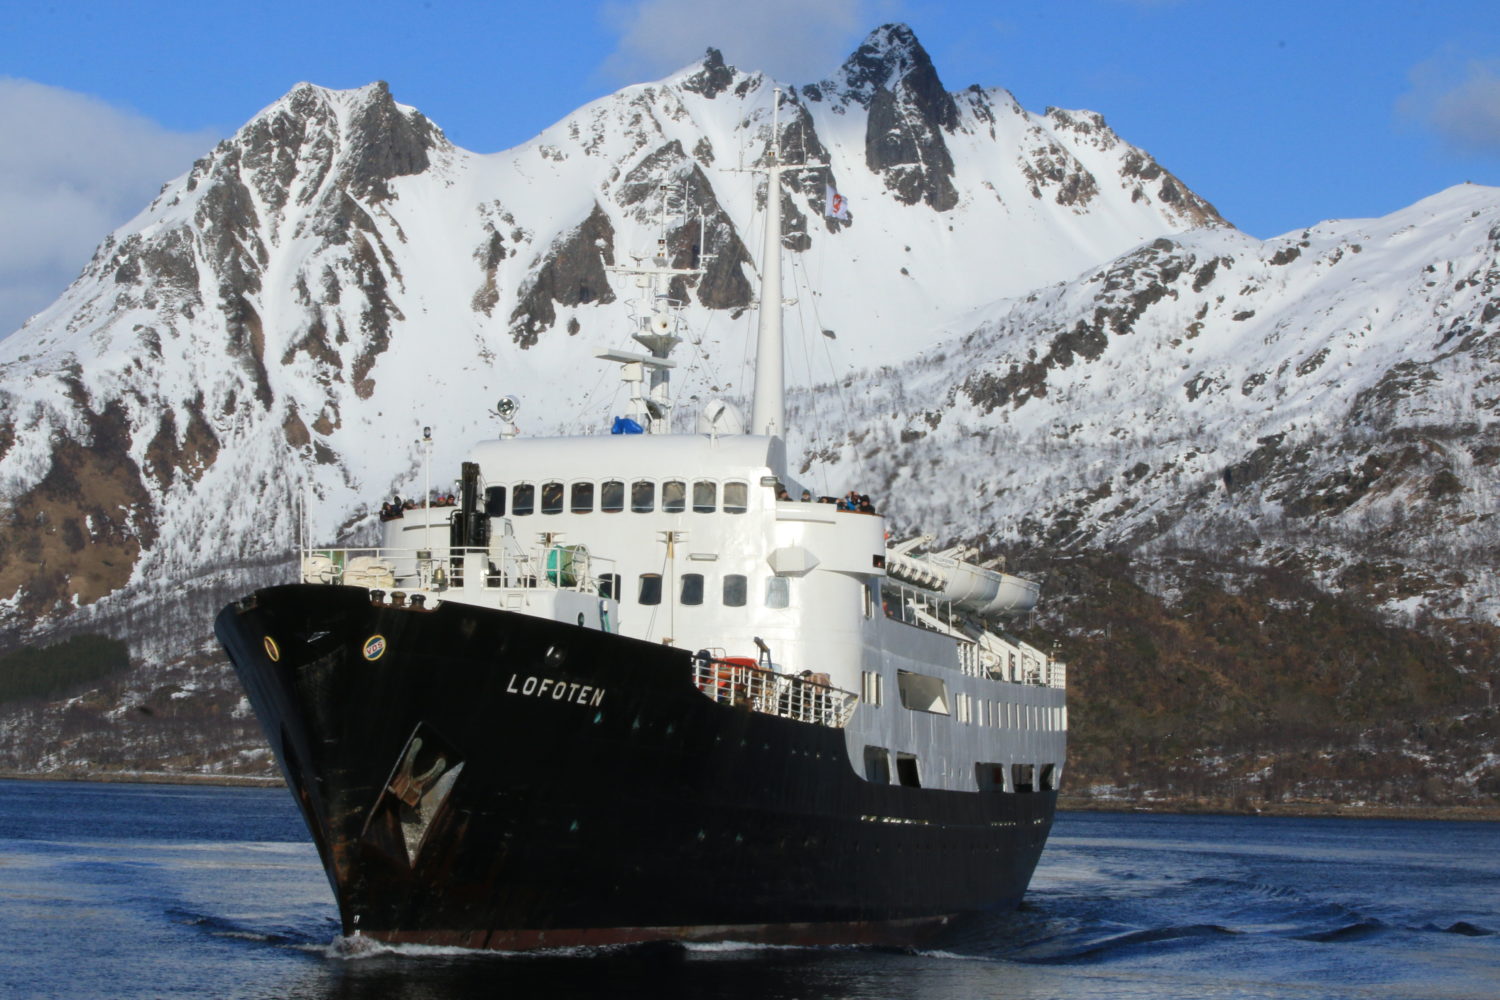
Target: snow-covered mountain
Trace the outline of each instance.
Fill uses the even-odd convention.
[[[793,305],[788,368],[809,387],[790,402],[791,446],[807,483],[876,494],[897,525],[1024,560],[1045,577],[1051,558],[1082,552],[1128,553],[1137,579],[1169,604],[1181,588],[1164,566],[1185,552],[1281,571],[1397,623],[1448,623],[1450,645],[1499,648],[1500,430],[1500,190],[1458,186],[1383,219],[1330,221],[1265,242],[1248,237],[1092,111],[1024,111],[1004,89],[948,91],[908,28],[882,26],[828,80],[784,89],[774,110],[774,81],[727,66],[716,52],[666,80],[628,88],[584,107],[518,148],[485,156],[456,148],[419,111],[397,104],[382,83],[341,93],[302,83],[205,156],[103,244],[65,295],[0,344],[0,616],[12,642],[49,631],[192,607],[195,615],[131,640],[147,671],[113,699],[169,706],[209,683],[208,604],[279,571],[301,524],[321,539],[365,531],[383,496],[421,483],[415,437],[435,428],[434,472],[454,468],[471,440],[494,435],[493,400],[519,395],[523,432],[603,431],[620,406],[613,372],[593,352],[627,345],[632,291],[611,285],[606,266],[656,247],[663,185],[703,219],[671,227],[666,249],[680,266],[701,260],[707,273],[684,286],[690,335],[674,378],[684,417],[707,396],[748,394],[750,325],[764,188],[736,168],[764,161],[776,133],[784,153],[829,164],[782,189]],[[168,663],[185,681],[153,701],[149,663]],[[823,215],[826,185],[850,199],[848,222]]]
[[[485,156],[455,148],[421,113],[395,103],[383,83],[343,93],[300,84],[172,182],[138,216],[106,239],[66,294],[0,345],[0,490],[14,514],[0,530],[0,597],[11,625],[48,619],[105,598],[181,586],[202,572],[289,549],[300,496],[313,495],[311,531],[325,537],[350,528],[415,471],[412,436],[425,423],[440,434],[434,468],[451,467],[469,440],[494,433],[486,411],[500,392],[522,396],[529,430],[607,418],[609,399],[585,397],[607,372],[591,352],[623,341],[629,309],[603,267],[632,250],[655,247],[661,184],[678,184],[706,220],[707,275],[691,291],[702,363],[680,383],[685,396],[714,385],[733,394],[746,385],[741,314],[752,301],[755,187],[736,167],[763,159],[771,140],[773,81],[728,67],[713,51],[699,64],[656,84],[631,87],[583,108],[517,149]],[[783,194],[796,262],[818,288],[804,305],[860,362],[906,363],[1004,297],[1059,281],[1150,238],[1222,220],[1144,152],[1117,138],[1095,113],[1026,113],[1004,90],[945,92],[927,55],[905,26],[879,28],[829,80],[785,91],[779,113],[782,148],[830,164]],[[828,220],[821,210],[828,182],[852,201],[851,221]],[[671,248],[684,263],[695,251],[698,225],[675,229]]]
[[[1352,590],[1399,619],[1424,614],[1495,622],[1500,615],[1500,581],[1494,559],[1500,539],[1500,191],[1465,184],[1381,219],[1329,222],[1263,243],[1225,226],[1154,239],[1071,280],[994,304],[968,333],[938,345],[899,370],[867,371],[839,394],[810,396],[797,427],[852,426],[857,447],[807,437],[803,448],[833,461],[852,460],[894,497],[908,522],[944,526],[950,537],[995,547],[1024,542],[1047,551],[1175,546],[1232,553],[1258,564],[1293,564],[1332,591]]]

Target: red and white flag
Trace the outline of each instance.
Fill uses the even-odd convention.
[[[850,221],[848,201],[829,184],[826,188],[825,213],[828,217],[845,221]]]

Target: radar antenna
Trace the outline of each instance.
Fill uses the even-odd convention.
[[[632,338],[648,352],[613,349],[599,352],[596,357],[621,364],[621,379],[631,391],[626,416],[634,425],[631,432],[658,433],[670,432],[672,408],[669,372],[676,365],[669,355],[682,340],[682,310],[686,303],[671,296],[673,278],[701,276],[705,271],[703,264],[714,256],[702,252],[706,233],[702,214],[698,215],[699,230],[698,251],[692,267],[672,267],[668,236],[674,221],[688,219],[690,206],[679,186],[663,184],[659,189],[661,203],[658,238],[653,252],[630,252],[631,264],[605,267],[608,272],[632,277],[638,294],[631,301],[633,327]]]

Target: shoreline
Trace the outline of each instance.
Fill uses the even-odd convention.
[[[1428,804],[1407,806],[1382,803],[1356,804],[1309,800],[1258,804],[1250,808],[1238,808],[1230,800],[1210,799],[1174,799],[1102,800],[1059,793],[1058,811],[1140,813],[1191,815],[1261,816],[1269,817],[1379,819],[1500,822],[1500,806],[1468,805],[1437,806]]]
[[[1288,817],[1500,822],[1500,806],[1462,805],[1445,806],[1427,805],[1356,804],[1310,801],[1263,803],[1251,808],[1237,808],[1232,801],[1216,799],[1181,799],[1105,800],[1059,793],[1058,811]],[[0,771],[0,780],[193,785],[229,787],[286,787],[281,776],[206,774],[191,772],[115,771],[68,771],[44,772]]]
[[[108,771],[93,772],[83,771],[27,772],[0,771],[0,780],[145,784],[200,785],[227,787],[285,787],[284,781],[279,777],[244,775],[203,774],[190,772]]]

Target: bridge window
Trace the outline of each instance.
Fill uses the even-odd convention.
[[[913,710],[946,715],[950,715],[948,694],[946,683],[940,678],[903,670],[899,670],[897,674],[901,700],[904,707]]]
[[[506,509],[506,486],[489,486],[485,492],[485,514],[490,517],[504,517]]]
[[[782,609],[789,607],[790,587],[790,582],[788,578],[774,576],[767,579],[765,598],[765,607],[775,609]]]
[[[693,511],[699,513],[711,513],[715,511],[717,502],[717,484],[712,481],[699,480],[693,483]]]
[[[631,494],[631,511],[639,513],[648,513],[654,511],[655,507],[656,485],[653,481],[639,480],[632,483]]]
[[[742,514],[748,510],[748,485],[743,482],[728,482],[724,484],[723,499],[723,506],[724,512],[732,514]]]
[[[610,480],[601,483],[601,501],[600,506],[601,512],[612,513],[624,510],[625,494],[625,484],[618,480]]]
[[[703,604],[704,592],[704,574],[688,573],[682,576],[681,580],[680,603],[686,606],[696,606]]]
[[[593,482],[575,482],[571,488],[571,494],[570,509],[572,513],[588,513],[594,511],[594,496],[595,490]]]
[[[864,776],[867,781],[874,783],[889,784],[891,775],[889,751],[883,747],[868,746],[864,747]]]
[[[728,607],[744,607],[747,602],[747,576],[738,574],[728,574],[723,579],[723,604]]]
[[[535,495],[535,487],[531,484],[517,484],[514,488],[512,498],[512,515],[523,516],[532,514],[534,509]]]
[[[617,601],[621,599],[620,582],[620,575],[615,573],[607,573],[601,575],[599,579],[599,593],[601,597],[612,599]]]
[[[547,482],[542,485],[541,492],[541,513],[545,515],[554,515],[559,514],[563,511],[564,503],[564,485],[559,482]]]
[[[639,589],[638,604],[649,606],[659,605],[661,601],[662,587],[662,578],[660,574],[650,573],[639,576]]]
[[[662,483],[662,510],[667,513],[679,513],[685,510],[686,500],[686,483],[682,481],[669,480]]]

